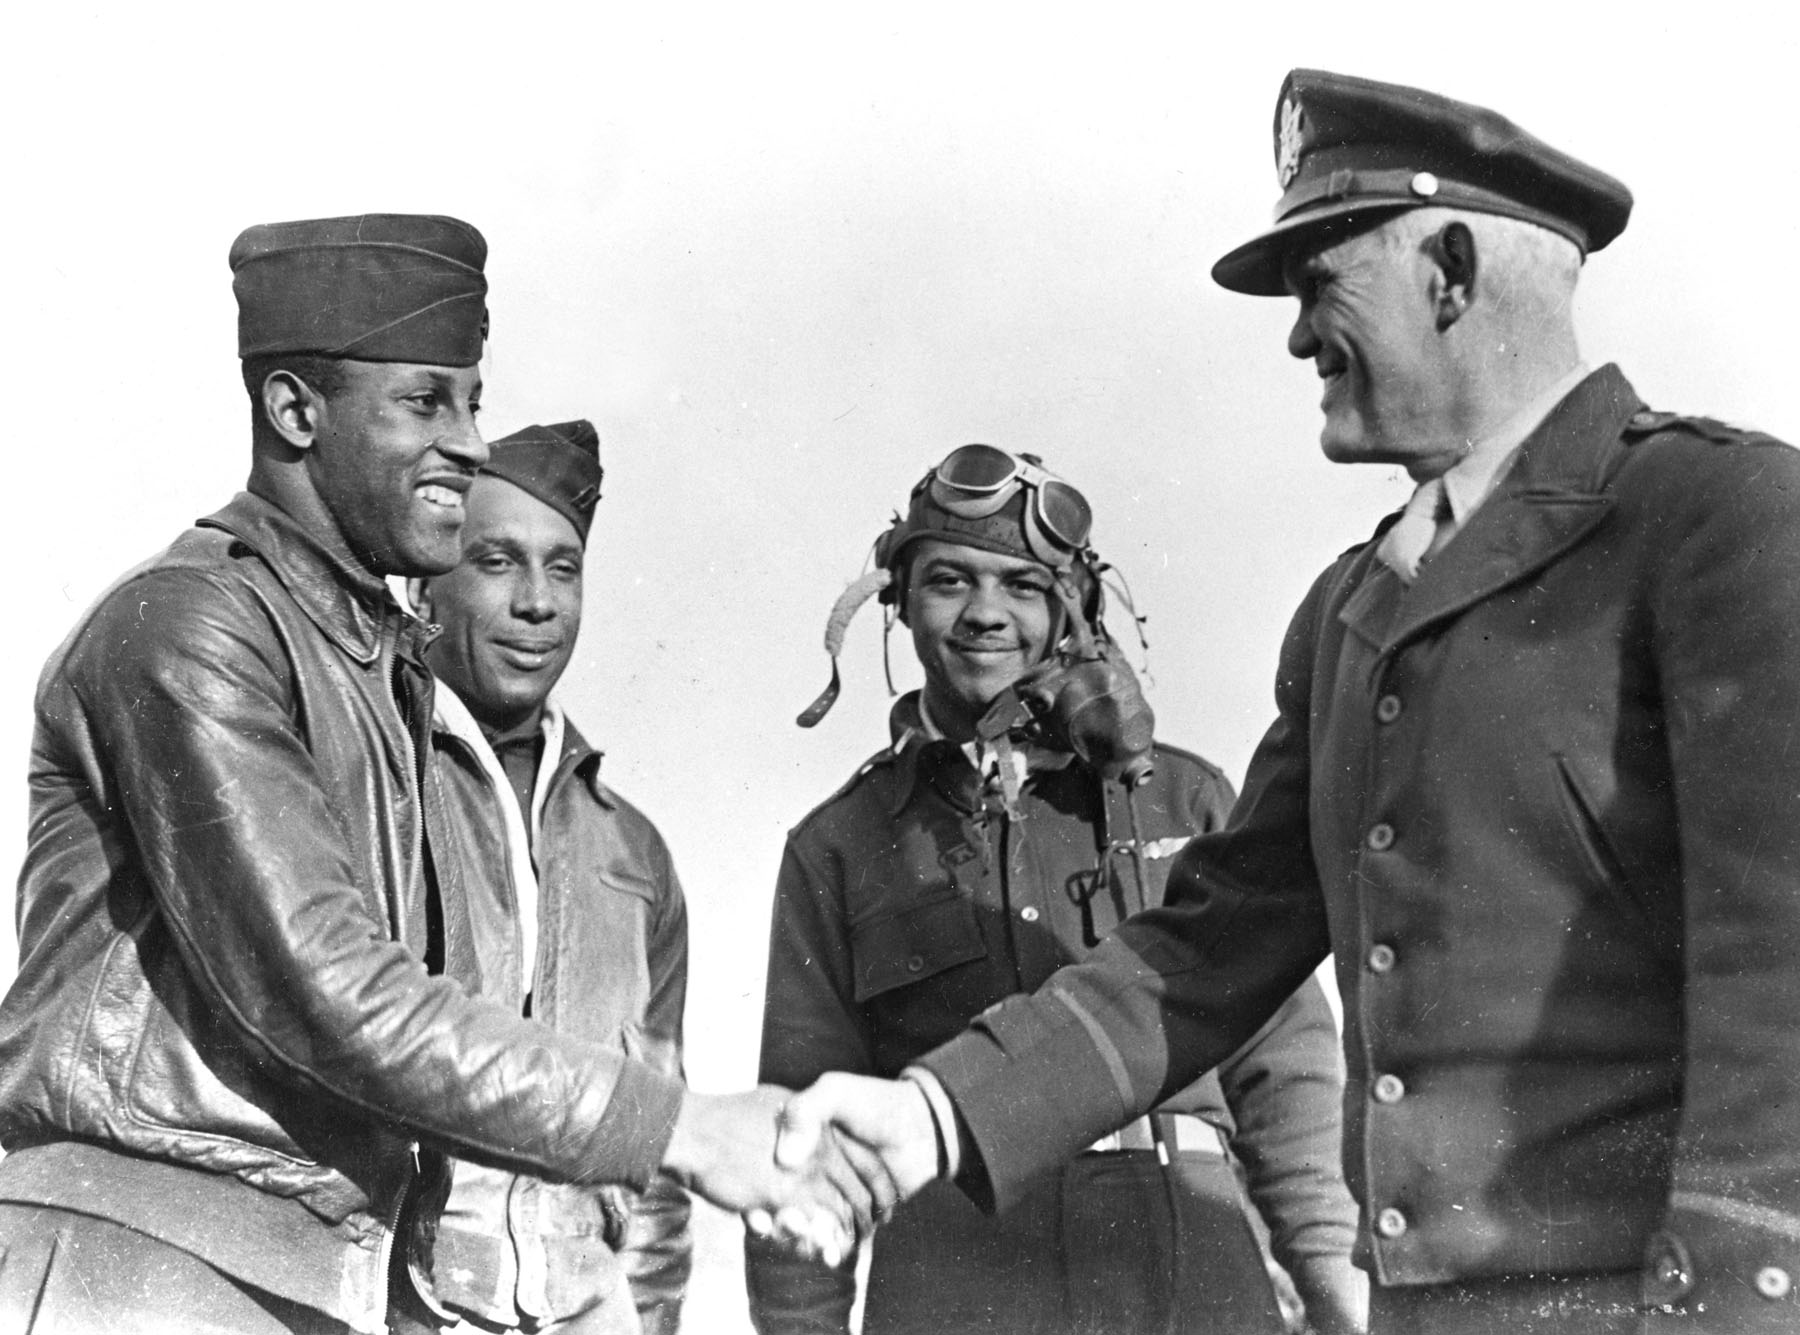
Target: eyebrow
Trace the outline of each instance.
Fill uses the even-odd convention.
[[[973,577],[978,573],[974,564],[950,556],[938,555],[927,559],[921,568],[920,574],[928,574],[938,569]],[[995,572],[1000,578],[1011,579],[1030,577],[1052,582],[1050,573],[1034,563],[1023,563],[1018,566]]]
[[[471,542],[471,551],[480,555],[497,551],[523,561],[529,557],[528,549],[516,539],[507,535],[477,535]],[[578,545],[560,541],[545,554],[545,561],[569,559],[580,563],[584,550]]]

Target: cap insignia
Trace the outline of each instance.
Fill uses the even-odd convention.
[[[1278,147],[1278,177],[1281,188],[1286,189],[1299,171],[1302,143],[1302,110],[1299,104],[1290,98],[1284,102],[1281,114],[1281,125]]]

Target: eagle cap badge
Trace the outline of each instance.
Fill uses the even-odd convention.
[[[1300,105],[1290,97],[1284,101],[1281,113],[1281,124],[1277,147],[1279,184],[1284,191],[1289,186],[1299,170],[1302,147],[1302,130],[1303,114]]]

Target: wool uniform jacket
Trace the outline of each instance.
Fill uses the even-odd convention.
[[[1219,770],[1195,755],[1158,743],[1153,776],[1135,793],[1136,835],[1123,791],[1070,754],[1033,747],[1015,822],[956,743],[924,737],[916,691],[898,700],[889,724],[895,740],[790,833],[775,893],[759,1080],[801,1088],[831,1069],[891,1077],[1001,998],[1037,987],[1062,964],[1083,956],[1133,909],[1160,900],[1171,858],[1198,833],[1222,826],[1235,794]],[[1263,1028],[1206,1074],[1161,1102],[1161,1112],[1192,1113],[1225,1134],[1282,1264],[1334,1258],[1347,1265],[1355,1213],[1337,1164],[1343,1071],[1334,1022],[1320,985],[1307,977]],[[938,1284],[985,1280],[976,1261],[951,1257],[958,1214],[928,1196],[876,1235],[866,1315],[919,1329],[942,1295],[901,1293],[909,1264],[887,1262],[939,1250]],[[787,1258],[752,1239],[746,1250],[752,1316],[761,1331],[845,1331],[856,1284],[850,1272]],[[1195,1272],[1186,1281],[1228,1293],[1268,1292],[1264,1264],[1251,1248],[1209,1255],[1170,1245],[1167,1262]],[[1040,1237],[1011,1268],[1028,1264],[1046,1293],[1061,1288],[1062,1250],[1083,1250],[1081,1229],[1065,1220],[1071,1240],[1061,1249]],[[1124,1237],[1128,1222],[1095,1199],[1093,1230]],[[993,1329],[1039,1329],[1033,1316],[1016,1310]],[[1106,1329],[1126,1329],[1123,1294]],[[1141,885],[1134,870],[1133,841],[1143,857]]]
[[[1168,900],[1032,997],[1004,1004],[929,1058],[969,1129],[971,1191],[1003,1204],[1029,1172],[1147,1107],[1239,1043],[1329,950],[1334,951],[1346,1018],[1345,1170],[1362,1212],[1358,1254],[1380,1285],[1412,1285],[1484,1277],[1642,1269],[1646,1330],[1794,1331],[1800,1314],[1800,914],[1800,454],[1762,435],[1646,410],[1615,366],[1587,377],[1527,440],[1501,487],[1408,588],[1360,546],[1324,572],[1294,618],[1281,651],[1276,720],[1259,747],[1229,827],[1186,849],[1172,873]]]

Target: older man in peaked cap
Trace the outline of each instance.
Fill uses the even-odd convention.
[[[921,1063],[938,1083],[885,1088],[834,1077],[795,1111],[836,1115],[886,1150],[909,1186],[937,1169],[929,1095],[944,1098],[942,1167],[1003,1206],[1033,1171],[1153,1103],[1236,1044],[1330,950],[1346,1009],[1346,1173],[1361,1206],[1360,1262],[1374,1275],[1371,1322],[1377,1332],[1795,1331],[1800,1319],[1800,747],[1800,454],[1762,434],[1644,406],[1616,366],[1589,367],[1579,354],[1569,307],[1583,260],[1622,232],[1632,200],[1623,186],[1487,111],[1417,89],[1298,69],[1281,90],[1274,131],[1282,197],[1274,227],[1220,259],[1213,274],[1228,289],[1297,299],[1288,352],[1314,363],[1323,383],[1323,449],[1332,460],[1404,465],[1418,485],[1412,501],[1322,574],[1290,625],[1276,683],[1279,716],[1259,746],[1229,827],[1192,844],[1170,876],[1169,907],[1126,924],[1095,958],[995,1011]]]
[[[581,420],[528,427],[493,443],[490,462],[469,493],[461,563],[449,573],[411,581],[409,594],[420,615],[442,628],[426,656],[439,681],[432,735],[484,971],[484,993],[560,1032],[630,1052],[669,1076],[679,1077],[687,970],[686,906],[669,851],[651,821],[601,779],[602,760],[553,695],[573,655],[581,625],[584,557],[603,477],[595,428]],[[656,1335],[678,1327],[691,1253],[688,1197],[671,1179],[658,1174],[641,1193],[619,1183],[561,1184],[458,1160],[452,1190],[417,1281],[435,1306],[487,1329]]]
[[[384,577],[441,573],[458,563],[468,494],[489,453],[475,426],[486,319],[483,238],[454,218],[371,215],[251,227],[231,250],[253,435],[248,489],[102,595],[47,664],[37,692],[29,844],[19,890],[20,972],[0,1008],[0,1328],[22,1331],[383,1331],[391,1284],[437,1213],[446,1153],[560,1181],[647,1186],[660,1165],[733,1208],[813,1207],[862,1224],[872,1205],[840,1160],[784,1175],[772,1165],[776,1092],[714,1098],[686,1095],[676,1074],[473,999],[484,972],[430,754],[431,693],[423,627],[392,601]]]

